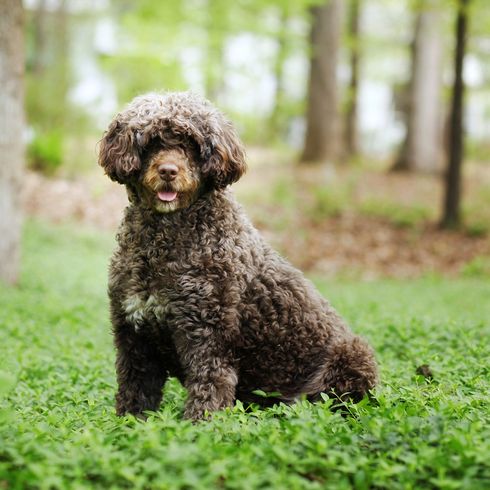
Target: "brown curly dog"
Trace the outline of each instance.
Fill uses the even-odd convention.
[[[101,142],[99,162],[110,178],[126,186],[130,202],[118,233],[118,247],[113,256],[109,276],[111,315],[117,351],[116,371],[119,386],[116,398],[116,413],[141,415],[145,411],[158,409],[162,396],[162,388],[168,376],[176,376],[188,390],[185,417],[198,420],[211,412],[231,406],[236,399],[258,402],[292,401],[302,396],[315,401],[324,392],[359,400],[377,383],[377,368],[372,350],[364,340],[354,335],[334,310],[307,279],[269,246],[251,224],[227,187],[239,179],[246,169],[243,147],[231,123],[207,101],[190,93],[145,94],[136,98],[113,120]],[[274,398],[262,398],[253,394],[257,390],[276,394]]]

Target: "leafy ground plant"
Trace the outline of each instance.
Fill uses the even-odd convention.
[[[166,384],[164,405],[145,422],[130,417],[116,418],[112,404],[115,385],[112,348],[106,301],[106,266],[113,238],[99,234],[31,222],[26,229],[23,278],[18,289],[0,288],[0,488],[17,489],[122,489],[212,489],[326,489],[490,488],[490,418],[489,414],[490,360],[490,286],[485,277],[469,277],[448,281],[430,278],[410,282],[382,281],[371,283],[314,281],[358,332],[368,338],[378,353],[382,382],[373,399],[335,409],[336,399],[313,405],[303,400],[291,406],[279,405],[263,410],[238,404],[232,409],[216,414],[211,421],[194,425],[180,418],[186,393],[175,380]]]

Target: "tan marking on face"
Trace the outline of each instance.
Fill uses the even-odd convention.
[[[143,196],[148,205],[160,212],[171,212],[186,207],[192,203],[197,193],[200,181],[197,169],[193,167],[184,151],[179,149],[172,149],[168,150],[162,150],[154,154],[151,158],[147,169],[143,177],[142,183],[143,187]],[[178,169],[178,173],[175,179],[169,182],[164,181],[161,177],[158,170],[159,166],[166,163],[174,164]],[[161,201],[158,197],[158,191],[166,191],[177,192],[177,198],[173,201],[167,202]]]

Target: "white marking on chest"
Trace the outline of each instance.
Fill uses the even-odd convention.
[[[158,321],[159,322],[163,321],[168,311],[168,302],[161,298],[157,298],[153,295],[150,295],[147,299],[143,299],[140,295],[132,295],[123,300],[123,307],[126,314],[126,320],[133,325],[136,332],[146,323]]]

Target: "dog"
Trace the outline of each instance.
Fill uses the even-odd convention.
[[[302,396],[315,402],[323,394],[359,401],[377,384],[378,376],[374,353],[365,341],[352,333],[344,321],[306,278],[268,245],[252,225],[228,187],[240,178],[246,169],[244,148],[231,122],[207,100],[188,92],[159,94],[152,93],[136,97],[110,124],[100,143],[99,161],[109,178],[126,186],[129,202],[117,236],[118,245],[110,264],[108,289],[115,347],[117,380],[116,413],[145,417],[144,412],[158,410],[168,376],[176,376],[189,392],[183,417],[195,420],[206,418],[215,411],[232,406],[236,400],[266,404],[278,402],[292,403]]]

